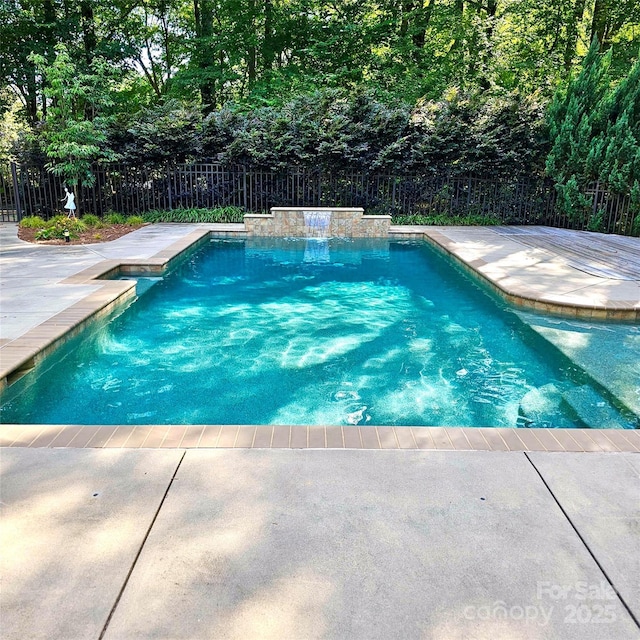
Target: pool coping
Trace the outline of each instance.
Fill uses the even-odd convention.
[[[113,425],[4,425],[0,433],[0,447],[163,448],[214,448],[237,447],[260,448],[311,448],[484,450],[491,451],[611,451],[640,452],[640,434],[639,430],[597,429],[537,429],[440,427],[276,426],[218,425]],[[228,225],[208,225],[196,229],[148,258],[104,260],[63,280],[60,284],[82,284],[101,285],[98,289],[19,337],[0,346],[0,390],[10,384],[94,320],[104,317],[135,298],[135,282],[131,280],[107,280],[103,278],[119,273],[160,275],[173,265],[179,257],[211,236],[246,238],[241,225],[231,231]],[[514,306],[572,317],[617,320],[640,320],[640,302],[637,308],[590,305],[558,305],[503,286],[478,270],[479,262],[468,262],[455,249],[455,242],[445,236],[441,227],[417,227],[405,228],[394,226],[389,234],[393,238],[423,239],[450,256],[467,271],[487,284]]]
[[[562,429],[490,427],[368,426],[230,425],[7,425],[0,428],[0,447],[46,448],[189,449],[227,448],[278,449],[429,450],[507,452],[612,452],[640,453],[640,431],[621,429]]]

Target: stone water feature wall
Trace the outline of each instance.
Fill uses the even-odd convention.
[[[270,214],[245,214],[244,219],[245,229],[248,236],[321,238],[338,237],[346,238],[357,237],[388,237],[391,215],[364,215],[363,208],[275,207],[270,209]]]

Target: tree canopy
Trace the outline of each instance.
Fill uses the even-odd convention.
[[[170,98],[198,100],[208,112],[230,101],[257,104],[274,104],[322,87],[351,91],[363,87],[413,104],[420,99],[437,99],[451,86],[466,92],[495,89],[552,95],[556,87],[567,80],[595,36],[611,57],[611,72],[614,79],[625,75],[640,46],[640,4],[633,0],[360,0],[323,1],[317,0],[132,0],[5,0],[0,7],[0,79],[20,97],[27,117],[33,123],[47,114],[46,81],[30,57],[34,52],[53,64],[56,44],[65,44],[75,64],[89,66],[96,57],[106,60],[120,72],[118,109],[131,110]]]
[[[638,179],[638,51],[640,47],[640,3],[633,0],[193,0],[4,0],[0,6],[0,126],[9,141],[0,146],[4,155],[47,158],[51,168],[70,179],[90,179],[89,162],[118,158],[124,161],[147,164],[206,158],[271,167],[288,164],[404,171],[454,171],[510,175],[543,174],[545,170],[561,185],[581,190],[593,180],[619,192],[634,190]]]

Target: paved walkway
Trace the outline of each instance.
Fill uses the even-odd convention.
[[[516,435],[519,444],[496,430],[476,441],[492,451],[433,450],[478,448],[455,430],[422,430],[423,439],[400,440],[413,431],[373,430],[377,444],[360,441],[361,451],[351,447],[344,432],[321,427],[322,442],[308,429],[303,443],[290,428],[253,428],[249,446],[240,427],[198,427],[197,445],[241,448],[190,449],[191,428],[145,432],[97,431],[79,449],[63,446],[86,436],[88,427],[59,426],[54,433],[44,428],[24,446],[0,447],[0,637],[4,639],[256,638],[417,639],[640,639],[640,464],[638,431],[624,433],[628,448],[604,437],[600,446],[583,430],[572,454],[552,435],[535,450]],[[90,280],[115,261],[166,263],[173,250],[207,232],[206,226],[153,226],[109,244],[86,247],[34,247],[15,240],[15,226],[0,226],[2,282],[1,303],[2,354],[55,325],[90,312],[83,302],[111,285]],[[493,231],[436,228],[429,231],[438,243],[467,263],[500,281],[514,278],[522,288],[533,276],[555,272],[557,280],[543,279],[544,296],[570,276],[573,288],[563,296],[603,295],[625,290],[619,300],[633,302],[634,290],[604,282],[637,285],[632,272],[587,273],[571,258],[539,248]],[[134,441],[140,449],[117,448]],[[91,310],[108,304],[108,295]]]
[[[520,243],[536,249],[542,249],[560,256],[570,265],[589,274],[615,280],[627,280],[640,281],[640,239],[631,237],[569,230],[535,226],[529,227],[504,226],[494,228],[497,234],[516,240]]]

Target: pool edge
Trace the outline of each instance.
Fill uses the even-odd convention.
[[[255,449],[390,450],[416,450],[508,452],[640,453],[640,432],[636,430],[612,429],[528,429],[476,427],[317,426],[271,425],[25,425],[7,424],[0,429],[0,448],[17,448],[200,449],[248,448]]]
[[[103,260],[64,279],[58,284],[79,285],[94,285],[96,289],[72,305],[54,315],[17,338],[8,341],[0,346],[0,393],[54,351],[74,337],[89,323],[106,317],[122,306],[133,301],[136,296],[136,283],[132,280],[112,280],[106,279],[119,274],[131,273],[155,275],[162,275],[189,251],[206,241],[212,233],[211,228],[198,228],[147,259],[137,259]]]
[[[636,322],[640,320],[640,307],[633,307],[610,304],[594,304],[564,303],[547,300],[513,289],[508,288],[480,271],[479,267],[486,263],[474,264],[458,254],[454,249],[456,242],[442,234],[438,227],[416,227],[406,230],[399,226],[393,226],[390,232],[390,237],[397,239],[405,238],[410,239],[421,239],[450,258],[467,273],[499,295],[506,302],[515,308],[521,310],[529,310],[562,317],[584,320],[594,320],[602,322]],[[481,228],[488,230],[493,230],[491,226]]]
[[[331,449],[405,449],[517,451],[640,452],[640,430],[606,430],[423,427],[354,427],[242,426],[145,425],[121,426],[39,425],[8,425],[0,428],[0,447],[165,448],[308,448]],[[62,281],[63,284],[95,284],[100,288],[19,337],[0,346],[0,391],[82,330],[86,324],[109,314],[135,298],[135,281],[101,279],[120,272],[162,274],[187,252],[214,235],[243,238],[243,230],[216,230],[214,224],[194,230],[147,259],[104,260]],[[436,228],[423,227],[405,230],[397,227],[390,231],[390,238],[422,239],[452,258],[455,262],[514,306],[552,313],[548,304],[508,292],[451,250],[452,241],[444,237]],[[574,311],[558,314],[566,317],[608,320],[640,320],[640,309],[622,309],[633,317],[607,316],[612,310],[605,307],[578,307],[574,305],[550,305]],[[580,315],[576,310],[604,312],[604,315]],[[177,445],[172,427],[184,432]],[[194,432],[200,433],[197,442],[192,444]],[[88,441],[89,430],[99,430]],[[283,430],[289,429],[286,444]],[[415,437],[415,428],[421,431],[419,438]],[[229,429],[235,433],[232,445]],[[219,429],[215,438],[211,429]]]
[[[29,370],[40,360],[72,337],[89,321],[111,313],[118,304],[130,301],[136,295],[132,283],[104,279],[118,273],[160,275],[188,251],[193,249],[212,235],[242,238],[247,236],[243,229],[216,229],[216,224],[197,228],[147,259],[104,260],[65,279],[60,284],[90,284],[100,288],[17,338],[0,345],[0,391]],[[622,321],[637,322],[640,318],[640,308],[600,305],[563,304],[544,300],[505,288],[454,251],[455,242],[442,234],[443,227],[416,226],[405,227],[394,225],[388,235],[395,239],[405,238],[422,240],[451,258],[459,266],[477,280],[487,286],[516,309],[526,309],[569,318],[617,322]]]

